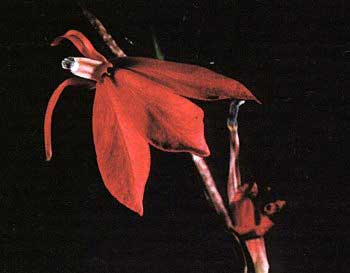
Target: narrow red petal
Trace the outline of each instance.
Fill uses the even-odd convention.
[[[250,230],[256,227],[255,214],[255,209],[253,201],[249,198],[245,196],[242,200],[235,202],[232,207],[232,214],[235,226],[243,230]]]
[[[236,231],[241,235],[245,235],[249,233],[255,233],[256,226],[255,211],[255,207],[253,202],[250,197],[252,193],[257,192],[257,187],[255,183],[253,185],[245,184],[239,186],[237,191],[231,204],[231,213],[235,228]]]
[[[231,205],[232,218],[234,222],[234,227],[236,231],[242,236],[247,238],[264,236],[265,233],[269,231],[274,224],[268,216],[264,215],[260,212],[260,208],[256,208],[254,201],[251,199],[256,197],[258,193],[258,188],[256,183],[250,185],[248,184],[244,184],[239,187],[234,199]]]
[[[122,105],[119,103],[113,103],[114,98],[111,97],[109,88],[104,85],[97,85],[93,110],[93,135],[98,164],[101,175],[105,185],[111,194],[121,203],[142,216],[143,214],[143,195],[150,168],[150,155],[149,146],[145,139],[129,124],[128,119],[120,108]],[[119,90],[113,90],[113,92],[119,92]]]
[[[74,30],[70,30],[63,35],[56,38],[51,44],[51,46],[57,46],[63,39],[67,39],[73,43],[75,47],[79,50],[81,54],[85,56],[85,57],[104,62],[108,62],[106,58],[95,49],[89,40],[85,35],[78,31]]]
[[[134,126],[150,143],[161,150],[173,152],[189,152],[203,157],[208,156],[210,152],[204,137],[203,111],[197,106],[188,100],[173,93],[166,87],[145,77],[131,71],[120,69],[115,73],[115,82],[108,78],[104,81],[103,86],[109,91],[109,98],[115,102],[121,104],[120,109],[128,118],[128,122]]]
[[[241,83],[235,80],[214,72],[208,69],[194,65],[171,62],[147,58],[135,57],[128,57],[122,60],[116,60],[122,62],[129,62],[128,69],[146,76],[155,81],[167,87],[177,94],[187,97],[203,100],[217,100],[230,98],[234,98],[244,100],[254,100],[260,103],[260,101]]]
[[[61,94],[66,87],[71,86],[76,86],[83,85],[90,86],[92,83],[84,79],[74,78],[70,78],[61,83],[56,89],[53,93],[49,100],[45,115],[44,126],[44,138],[45,144],[46,160],[48,161],[51,159],[52,155],[51,132],[52,115],[55,107],[55,106]]]
[[[264,236],[274,225],[274,224],[270,218],[268,216],[260,214],[260,223],[256,226],[255,231],[255,233],[259,236]]]

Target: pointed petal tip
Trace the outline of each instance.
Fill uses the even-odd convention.
[[[112,194],[117,201],[128,209],[137,214],[141,217],[143,217],[144,213],[143,205],[143,201],[142,200],[138,202],[130,202],[126,200],[120,198]]]
[[[249,93],[247,97],[244,99],[242,100],[248,100],[253,101],[259,104],[263,104],[262,103],[250,90],[246,89],[246,92]]]
[[[144,214],[143,207],[140,207],[139,209],[135,211],[138,215],[139,214],[140,217],[143,217]]]
[[[200,152],[202,153],[200,153],[195,154],[201,157],[208,157],[212,154],[211,153],[208,147],[205,147],[207,148],[202,151]]]
[[[142,199],[137,202],[132,204],[129,204],[124,202],[120,202],[124,205],[129,209],[137,214],[141,217],[143,217],[144,213],[143,202],[143,198],[140,198]]]
[[[186,151],[184,152],[189,152],[191,155],[202,158],[209,157],[211,154],[211,152],[208,147],[206,143],[205,142],[205,146],[204,147],[200,147],[196,149],[192,149],[191,151]]]
[[[57,46],[59,42],[57,37],[55,40],[50,43],[50,46],[55,47],[53,46]]]
[[[61,43],[63,39],[66,39],[66,35],[65,37],[66,34],[59,36],[54,39],[50,44],[50,46],[55,47],[53,46],[57,46]]]
[[[142,202],[142,200],[140,204],[130,203],[126,201],[116,197],[117,196],[114,196],[117,201],[128,209],[137,214],[141,217],[145,216],[144,215],[144,211]]]
[[[57,37],[52,41],[50,45],[53,46],[57,46],[63,39],[67,39],[67,35],[73,35],[71,34],[76,35],[78,33],[79,36],[80,32],[75,30],[70,30],[68,31],[62,35],[61,35]]]
[[[133,202],[131,203],[118,197],[114,195],[115,199],[124,206],[133,212],[137,214],[141,217],[144,215],[143,202],[144,201],[140,201],[140,203],[135,203]]]
[[[200,149],[198,155],[202,157],[209,157],[211,154],[211,152],[205,140],[204,138],[204,143],[202,144],[201,151]]]
[[[279,208],[280,209],[282,209],[285,205],[286,207],[287,202],[284,200],[278,200],[275,202],[276,204]]]
[[[46,154],[46,162],[50,162],[52,157],[52,154]]]
[[[255,99],[254,99],[257,103],[261,105],[262,104],[263,104],[260,100],[255,97]]]

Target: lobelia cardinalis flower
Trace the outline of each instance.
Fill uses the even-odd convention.
[[[93,107],[93,136],[98,166],[105,185],[111,194],[121,203],[139,214],[143,216],[143,196],[150,169],[150,155],[149,144],[164,151],[177,152],[187,152],[203,157],[210,155],[204,136],[203,111],[197,106],[184,97],[206,100],[216,100],[230,98],[258,101],[250,91],[237,81],[198,66],[157,60],[139,57],[123,57],[109,61],[101,54],[97,52],[89,40],[81,33],[75,30],[71,30],[53,41],[52,46],[56,46],[64,39],[71,41],[84,57],[70,57],[62,60],[62,67],[69,70],[78,77],[67,79],[59,85],[50,98],[46,111],[44,126],[46,159],[50,160],[52,156],[51,139],[51,123],[53,111],[61,93],[68,86],[82,86],[96,89]]]
[[[286,202],[283,200],[277,200],[273,202],[268,203],[262,208],[258,207],[254,200],[258,195],[258,187],[256,183],[251,184],[244,184],[238,187],[238,189],[234,197],[234,199],[231,205],[231,210],[232,216],[234,223],[234,227],[237,233],[244,238],[248,240],[254,238],[261,237],[265,235],[267,231],[269,231],[274,224],[270,218],[272,216],[279,211],[285,206]]]
[[[263,236],[271,229],[274,224],[270,217],[281,210],[285,206],[286,202],[283,200],[278,200],[268,203],[262,208],[255,199],[259,196],[257,183],[252,184],[244,184],[239,186],[231,204],[231,211],[235,230],[245,242],[247,248],[251,256],[254,267],[256,273],[265,273],[269,272],[269,265],[266,253],[265,241]]]

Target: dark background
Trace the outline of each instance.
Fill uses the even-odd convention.
[[[1,169],[1,218],[0,222],[1,272],[99,273],[116,272],[238,272],[239,260],[234,254],[234,244],[203,197],[201,181],[188,155],[165,153],[152,149],[152,167],[144,198],[145,216],[140,217],[119,204],[106,190],[100,177],[95,158],[92,136],[91,120],[94,91],[70,88],[65,91],[56,108],[53,120],[53,159],[49,164],[44,160],[43,121],[46,105],[52,92],[69,75],[60,69],[61,58],[79,54],[69,43],[55,49],[48,45],[55,37],[70,29],[80,30],[90,38],[98,50],[107,56],[112,56],[82,14],[76,3],[52,1],[2,1],[0,13],[0,68],[1,120],[4,151]],[[166,59],[201,65],[242,81],[264,104],[245,103],[239,118],[241,142],[241,168],[244,181],[256,181],[263,187],[272,186],[272,197],[286,198],[288,205],[276,221],[276,225],[266,237],[271,273],[302,272],[346,272],[348,233],[346,219],[349,213],[347,198],[348,194],[349,161],[346,156],[350,113],[349,97],[350,47],[349,6],[345,1],[188,1],[86,1],[86,5],[106,26],[128,55],[154,57],[151,35],[152,25]],[[227,102],[202,103],[195,101],[206,111],[206,137],[212,152],[209,163],[220,187],[224,190],[228,158],[228,138],[226,128]]]

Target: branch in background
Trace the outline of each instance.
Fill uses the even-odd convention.
[[[232,229],[233,225],[223,201],[223,200],[217,188],[214,180],[213,179],[209,169],[204,159],[195,155],[192,154],[192,158],[202,179],[204,183],[206,193],[209,198],[209,200],[215,209],[216,213],[222,217],[228,229]]]
[[[117,44],[113,38],[107,31],[106,29],[100,21],[89,11],[81,4],[80,5],[84,15],[89,21],[92,26],[98,31],[98,33],[109,48],[117,57],[126,57],[126,55],[123,51]]]
[[[205,188],[209,200],[215,209],[218,215],[222,217],[225,223],[227,229],[239,245],[240,250],[242,257],[244,268],[244,273],[247,273],[248,270],[247,265],[247,261],[240,240],[236,234],[234,229],[233,224],[230,218],[227,210],[225,206],[222,198],[216,186],[216,184],[204,159],[192,154],[192,158],[202,178]]]

